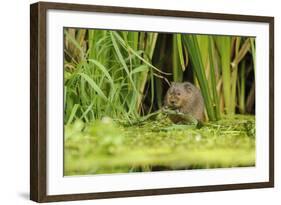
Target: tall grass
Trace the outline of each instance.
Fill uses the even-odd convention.
[[[199,43],[198,42],[199,40],[203,40],[204,41],[209,39],[200,39],[201,38],[195,35],[185,35],[184,37],[184,41],[187,46],[189,55],[190,55],[192,65],[198,81],[200,86],[203,97],[205,102],[205,106],[210,120],[216,120],[215,111],[213,106],[213,102],[214,102],[211,96],[211,90],[208,83],[205,71],[206,66],[208,58],[206,58],[206,54],[208,50],[208,44],[207,42],[203,48],[203,46],[199,47]]]
[[[254,38],[248,38],[223,36],[193,35],[184,35],[184,42],[190,56],[193,68],[204,98],[206,109],[210,120],[216,120],[220,119],[222,113],[229,114],[235,114],[238,107],[241,113],[245,113],[245,99],[244,101],[246,89],[245,84],[247,79],[245,75],[245,70],[246,56],[249,52],[251,47],[254,48]],[[253,66],[251,65],[247,72],[251,72]],[[235,92],[239,86],[239,93]],[[252,50],[252,59],[255,55]],[[253,64],[255,62],[251,59]],[[219,95],[221,100],[219,101]]]
[[[184,34],[166,34],[160,33],[78,29],[66,28],[64,32],[64,76],[65,94],[64,98],[65,114],[65,123],[69,124],[78,119],[88,122],[108,116],[130,122],[154,111],[161,108],[164,97],[171,81],[183,82],[187,79],[192,81],[200,87],[204,100],[208,120],[219,120],[223,114],[245,113],[247,105],[253,105],[253,93],[250,97],[251,84],[254,84],[254,79],[250,76],[254,74],[255,62],[255,39],[246,37],[217,36]]]
[[[155,75],[159,77],[164,73],[151,64],[151,59],[153,55],[155,44],[157,37],[157,33],[140,33],[91,30],[88,33],[88,39],[83,42],[79,42],[77,38],[81,39],[78,31],[75,38],[70,29],[65,31],[65,60],[65,69],[66,103],[65,107],[66,121],[69,123],[78,118],[87,121],[105,116],[118,117],[122,116],[128,120],[136,118],[142,113],[142,102],[145,86],[147,82],[152,81]],[[147,44],[140,44],[136,43],[142,36],[146,37],[149,43]],[[88,49],[83,49],[82,44],[88,43]],[[137,49],[142,46],[142,50]]]

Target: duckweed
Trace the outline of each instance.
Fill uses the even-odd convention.
[[[224,117],[220,121],[206,123],[200,128],[190,124],[175,125],[166,118],[145,121],[131,126],[107,118],[102,120],[97,120],[91,123],[85,123],[78,121],[65,126],[64,169],[64,174],[68,176],[71,175],[81,175],[153,171],[181,170],[194,169],[242,167],[255,166],[255,116],[235,115]]]

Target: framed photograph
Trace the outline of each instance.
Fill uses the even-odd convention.
[[[169,194],[274,187],[274,21],[273,17],[134,8],[40,2],[31,5],[30,10],[30,97],[30,118],[31,122],[30,147],[30,198],[35,201],[44,202]]]

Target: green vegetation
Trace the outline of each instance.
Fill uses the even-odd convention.
[[[234,36],[224,36],[143,32],[95,30],[64,28],[64,105],[65,141],[64,154],[65,175],[107,173],[209,168],[246,166],[255,166],[255,38]],[[204,98],[206,122],[202,125],[196,125],[197,121],[186,115],[187,122],[182,124],[173,124],[167,117],[162,108],[164,97],[172,81],[180,82],[189,81],[199,87]]]
[[[182,34],[161,34],[149,32],[136,32],[97,30],[74,29],[65,29],[65,60],[64,65],[65,75],[65,123],[70,123],[79,119],[86,122],[106,116],[125,119],[129,121],[134,120],[161,108],[164,96],[171,81],[194,81],[201,89],[204,99],[207,113],[206,117],[212,121],[218,120],[222,114],[246,113],[254,111],[254,69],[255,43],[254,38]],[[248,86],[245,82],[252,82]]]
[[[192,125],[176,125],[160,114],[157,120],[150,121],[146,121],[141,124],[132,126],[128,126],[116,123],[112,119],[107,117],[89,124],[78,121],[65,127],[65,175],[76,175],[106,173],[152,171],[163,170],[195,169],[246,166],[255,166],[255,121],[253,116],[241,116],[229,117],[219,121],[208,123],[199,129]]]

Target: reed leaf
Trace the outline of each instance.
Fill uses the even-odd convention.
[[[223,94],[225,106],[224,107],[226,113],[229,114],[233,114],[234,112],[234,110],[231,104],[234,99],[231,99],[231,71],[230,66],[231,62],[230,57],[231,59],[231,37],[227,36],[220,36],[215,39],[218,45],[218,47],[221,59],[222,78],[223,84]]]
[[[181,67],[182,66],[180,62],[179,51],[180,48],[178,46],[178,39],[177,35],[173,35],[173,46],[172,55],[173,69],[172,67],[173,75],[173,81],[177,82],[181,82],[183,77],[183,71]]]
[[[204,100],[205,105],[208,115],[209,119],[212,121],[216,120],[213,104],[210,93],[210,88],[209,90],[208,82],[205,75],[205,68],[204,68],[199,47],[196,36],[190,35],[183,35],[184,44],[185,43],[189,53],[192,66],[200,86],[201,90]]]
[[[255,42],[255,38],[251,37],[250,40],[252,55],[253,63],[254,71],[254,75],[256,72],[256,51]]]
[[[215,65],[214,61],[215,55],[215,49],[213,39],[211,35],[208,40],[208,51],[209,55],[210,71],[211,86],[212,98],[213,105],[216,117],[216,121],[217,120],[221,119],[221,116],[219,102],[217,90],[217,84],[216,80],[215,71],[214,65]]]
[[[84,78],[97,93],[102,99],[106,101],[108,100],[104,93],[103,92],[93,79],[91,78],[87,75],[83,73],[79,73],[80,76]]]

